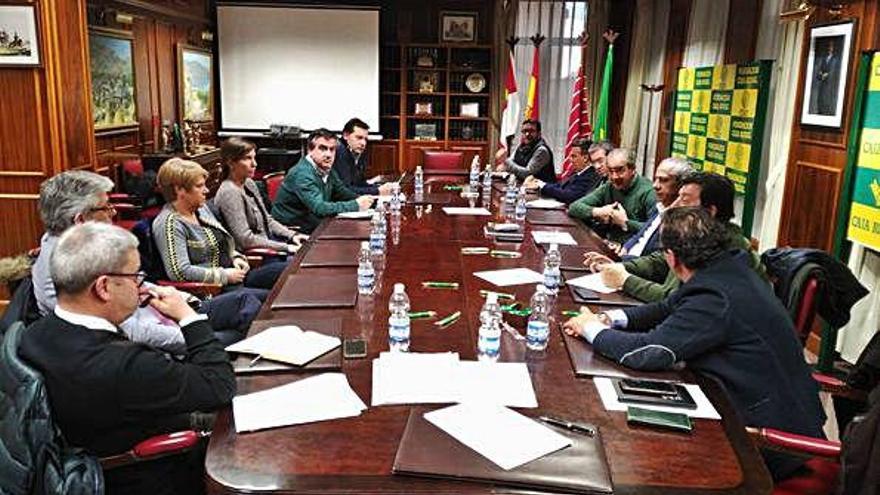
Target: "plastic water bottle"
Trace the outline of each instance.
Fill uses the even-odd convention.
[[[469,179],[470,191],[476,191],[479,185],[480,175],[479,165],[475,159],[471,164]]]
[[[389,304],[389,347],[391,351],[399,351],[404,352],[408,351],[410,342],[410,319],[409,315],[410,303],[409,299],[406,293],[404,284],[400,283],[396,283]]]
[[[500,353],[500,343],[501,333],[499,317],[500,313],[500,308],[498,304],[497,294],[493,293],[489,293],[480,314],[481,327],[479,327],[477,349],[479,360],[493,362],[498,360]]]
[[[484,194],[491,190],[492,186],[492,172],[491,167],[488,163],[484,169],[483,176],[483,190]]]
[[[372,263],[371,254],[371,250],[369,242],[363,240],[358,257],[358,266],[357,275],[358,293],[362,295],[368,295],[373,293],[375,286],[375,271]]]
[[[506,192],[505,197],[505,201],[507,205],[512,207],[516,201],[517,191],[516,182],[516,178],[511,172],[508,176]]]
[[[525,194],[525,189],[520,187],[517,197],[515,209],[515,219],[518,221],[525,221],[527,212]]]
[[[424,179],[422,166],[418,165],[416,168],[414,176],[414,188],[417,193],[419,193],[423,190],[424,184]]]
[[[543,285],[539,284],[531,300],[530,306],[532,311],[528,321],[527,329],[526,342],[527,348],[533,350],[544,350],[547,346],[549,335],[549,320],[548,316],[550,307],[550,301]]]
[[[379,213],[379,221],[380,231],[383,236],[387,236],[387,228],[386,207],[384,202],[378,202],[375,212]]]
[[[392,183],[392,191],[390,201],[390,210],[391,214],[399,214],[401,209],[400,187],[399,183],[394,182],[396,183]]]
[[[383,225],[385,223],[384,214],[376,210],[373,214],[371,221],[371,230],[369,240],[369,248],[372,255],[381,256],[384,254],[386,241],[386,234]]]
[[[560,272],[561,258],[557,244],[551,244],[549,249],[546,254],[544,260],[544,269],[543,273],[544,281],[543,283],[548,294],[555,295],[557,294],[560,281]]]

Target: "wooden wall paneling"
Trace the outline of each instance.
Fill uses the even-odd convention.
[[[450,151],[462,152],[463,155],[462,160],[462,167],[469,168],[474,156],[479,156],[482,166],[489,162],[488,146],[468,144],[459,144],[453,143],[448,146]]]
[[[174,78],[176,73],[176,63],[174,31],[174,25],[161,21],[155,21],[155,33],[156,61],[158,77],[159,107],[161,121],[177,122],[176,84]]]
[[[614,63],[612,77],[612,92],[609,113],[609,120],[610,124],[609,137],[613,143],[620,143],[620,133],[626,97],[626,91],[630,60],[630,49],[632,41],[638,34],[633,32],[634,20],[633,12],[637,9],[635,0],[618,0],[611,3],[609,15],[609,27],[621,33],[615,43]]]
[[[677,71],[682,65],[684,52],[687,40],[691,2],[691,0],[671,0],[668,31],[665,51],[664,72],[664,82],[663,101],[661,107],[661,122],[658,130],[657,151],[658,156],[667,156],[669,149],[673,124],[673,116],[674,92],[677,85]]]
[[[369,162],[370,170],[367,171],[369,176],[380,174],[398,174],[398,153],[397,144],[392,144],[379,142],[368,144]]]
[[[799,122],[805,88],[803,74],[798,82],[798,92],[795,112],[796,117],[792,127],[792,144],[789,157],[778,244],[796,247],[809,247],[831,250],[837,221],[837,201],[842,187],[841,178],[846,165],[846,150],[853,113],[855,79],[857,74],[857,59],[860,51],[878,46],[878,11],[880,0],[855,0],[843,6],[841,16],[832,16],[825,10],[819,9],[809,22],[810,26],[848,19],[856,20],[844,106],[844,119],[841,129],[828,129],[817,127],[801,126]],[[801,62],[801,75],[805,72],[809,48],[809,28],[805,31],[804,48]]]
[[[404,145],[404,162],[400,164],[400,170],[401,172],[405,171],[410,172],[414,171],[416,166],[424,164],[424,150],[442,150],[444,146],[442,143],[432,143],[429,141],[425,143],[413,143],[411,142]]]
[[[132,26],[132,32],[134,39],[134,62],[137,106],[140,137],[140,144],[145,149],[151,149],[157,137],[157,127],[161,124],[158,109],[158,80],[156,76],[155,45],[155,33],[152,20],[138,16]]]
[[[735,64],[748,62],[754,59],[757,41],[758,30],[760,23],[760,16],[762,9],[762,0],[730,0],[728,20],[726,31],[724,63],[729,64]]]

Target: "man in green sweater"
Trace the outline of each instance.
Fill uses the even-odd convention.
[[[601,185],[585,196],[571,204],[568,211],[570,216],[583,220],[601,236],[619,244],[641,229],[655,207],[657,200],[651,181],[636,174],[634,162],[631,151],[624,149],[615,149],[607,156],[606,165],[608,181]]]
[[[312,132],[308,138],[308,154],[290,169],[282,183],[272,207],[272,216],[284,225],[300,227],[304,233],[311,233],[324,217],[330,217],[343,212],[365,211],[372,205],[374,198],[368,195],[359,196],[346,186],[332,168],[334,162],[337,139],[335,135],[327,129],[322,128]]]
[[[584,264],[596,271],[601,271],[603,280],[609,287],[620,289],[626,294],[646,302],[661,301],[679,287],[680,282],[669,268],[664,256],[664,251],[660,250],[648,255],[639,257],[623,263],[612,263],[610,259],[595,253],[587,253]],[[701,206],[723,224],[727,235],[729,249],[741,249],[749,252],[748,263],[750,268],[766,279],[765,270],[757,253],[752,250],[749,240],[743,236],[740,227],[730,222],[734,214],[734,185],[728,178],[714,173],[696,172],[683,178],[678,198],[670,207],[689,206]]]

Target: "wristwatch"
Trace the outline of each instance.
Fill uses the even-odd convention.
[[[603,312],[604,313],[599,313],[597,316],[598,321],[610,328],[611,328],[612,324],[612,320],[611,319],[607,314]]]

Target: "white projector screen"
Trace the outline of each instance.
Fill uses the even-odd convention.
[[[271,124],[297,125],[306,131],[322,127],[340,131],[347,119],[360,117],[377,133],[379,120],[379,10],[319,8],[310,8],[290,6],[266,7],[218,5],[218,30],[221,127],[226,130],[268,130]]]

